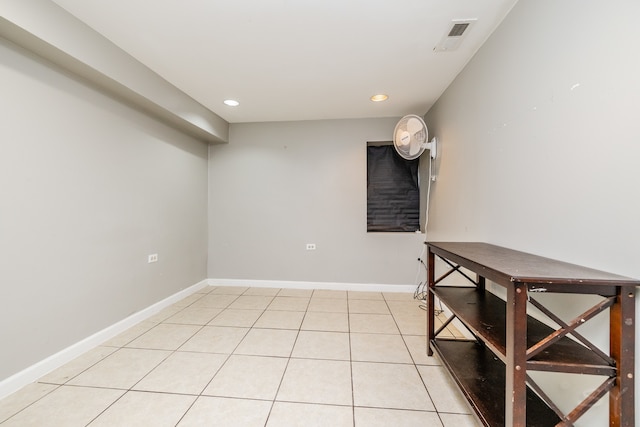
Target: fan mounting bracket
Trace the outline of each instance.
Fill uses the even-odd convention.
[[[436,159],[437,153],[437,138],[435,137],[429,142],[424,143],[423,147],[428,150],[429,150],[431,159]]]

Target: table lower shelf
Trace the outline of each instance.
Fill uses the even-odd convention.
[[[431,342],[431,348],[438,354],[483,424],[490,427],[505,426],[505,365],[489,349],[473,341],[436,339]],[[561,419],[531,390],[527,387],[527,427],[540,427],[555,426]]]

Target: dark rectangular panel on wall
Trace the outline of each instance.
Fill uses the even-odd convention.
[[[419,204],[418,159],[412,160],[407,160],[399,156],[392,145],[384,145],[378,146],[368,145],[367,150],[367,231],[374,232],[414,232],[419,230]]]

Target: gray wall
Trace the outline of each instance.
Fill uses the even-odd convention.
[[[207,145],[189,138],[71,78],[0,38],[0,216],[0,381],[5,378],[158,301],[206,278],[207,228]],[[159,263],[147,264],[147,254],[159,253]]]
[[[430,222],[430,238],[437,240],[482,240],[629,276],[640,278],[639,248],[640,234],[639,160],[640,156],[640,85],[639,26],[634,22],[640,14],[640,3],[636,1],[587,2],[578,0],[520,0],[500,26],[425,117],[431,130],[442,142]],[[584,397],[586,377],[562,379],[549,374],[545,380],[566,408],[571,401]],[[576,298],[546,298],[546,303],[563,313],[565,321],[580,313],[582,301]],[[599,316],[599,322],[580,329],[608,351],[607,316]],[[606,401],[583,417],[581,425],[606,425]],[[640,404],[636,391],[636,408]]]
[[[413,284],[416,272],[416,259],[424,236],[412,233],[366,233],[366,141],[390,141],[397,118],[380,119],[231,124],[229,145],[210,146],[209,169],[209,277],[216,279],[240,279],[382,284]],[[305,243],[316,243],[317,251],[305,251]]]

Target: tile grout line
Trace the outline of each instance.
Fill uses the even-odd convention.
[[[390,307],[385,297],[385,302],[390,312],[398,330],[400,332],[400,336],[410,357],[412,361],[412,365],[418,375],[430,401],[441,423],[443,423],[435,404],[424,379],[421,374],[417,364],[416,365],[415,359],[408,346],[404,336]],[[425,313],[425,322],[427,321],[426,316],[426,310]],[[416,299],[414,295],[414,300]]]
[[[159,321],[152,327],[136,336],[122,345],[117,347],[113,352],[97,361],[65,381],[63,384],[58,385],[58,387],[52,391],[64,386],[86,388],[111,389],[116,390],[121,390],[124,392],[118,398],[106,407],[87,423],[88,426],[93,422],[110,408],[117,402],[121,400],[126,394],[132,390],[132,388],[153,371],[176,351],[171,352],[152,369],[131,387],[128,389],[124,389],[104,387],[96,387],[92,386],[68,384],[68,383],[82,374],[121,350],[127,348],[131,348],[126,346],[137,339],[155,328],[173,315],[171,315],[164,319]],[[191,304],[181,308],[175,315],[191,305]],[[30,406],[45,396],[43,396],[41,398],[26,407]],[[145,349],[148,350],[154,350],[158,351],[160,349]],[[105,346],[109,348],[113,346]]]
[[[355,391],[353,375],[353,361],[352,342],[351,319],[351,314],[349,308],[350,308],[348,294],[347,295],[347,327],[349,335],[349,358],[350,376],[352,404],[352,422],[354,427],[356,424],[356,416],[355,412],[356,408],[355,395]]]
[[[198,400],[203,397],[216,397],[203,394],[208,387],[234,354],[237,349],[258,321],[267,310],[269,305],[270,305],[281,290],[281,288],[275,295],[271,296],[271,300],[267,306],[263,309],[261,314],[253,322],[247,329],[246,333],[230,353],[226,354],[226,357],[224,361],[216,371],[211,378],[198,394],[192,403],[180,418],[176,424],[177,425],[181,422]],[[230,307],[231,305],[252,288],[248,288],[243,293],[239,294],[237,298],[232,301],[202,327],[199,331],[203,329],[206,326],[210,326],[210,322],[212,321]],[[246,295],[249,296],[267,296],[265,295]],[[234,398],[229,396],[228,396],[220,398]],[[246,398],[237,398],[243,400],[247,400]],[[219,354],[217,353],[207,353],[208,354]],[[254,309],[245,309],[248,310],[256,310]],[[248,399],[253,400],[255,399]]]
[[[168,355],[164,358],[148,372],[144,375],[130,387],[124,391],[124,393],[117,399],[109,405],[88,423],[87,422],[87,427],[96,420],[126,395],[131,392],[136,390],[132,389],[148,376],[170,357],[177,352],[179,348],[192,338],[207,325],[202,325],[193,334],[174,350],[170,350]],[[195,301],[182,308],[177,312],[174,315],[193,305],[197,301],[208,294],[202,294],[204,295]],[[162,320],[155,326],[145,333],[147,333],[173,316],[173,315]],[[185,413],[180,417],[180,421],[185,416],[187,411],[191,408],[197,399],[196,397]],[[134,341],[135,339],[117,349],[113,354],[122,349],[128,344]],[[168,350],[155,349],[157,351],[166,351]],[[145,334],[143,332],[139,337]],[[168,393],[172,395],[177,393]],[[155,350],[153,349],[146,349],[149,350]]]
[[[277,400],[278,395],[286,374],[297,342],[301,331],[302,325],[307,314],[308,310],[313,294],[312,292],[304,312],[304,315],[297,330],[296,337],[292,346],[288,357],[281,377],[275,392],[269,411],[265,420],[264,426],[266,427],[268,423]]]
[[[54,388],[42,396],[25,406],[25,407],[14,413],[7,418],[0,421],[0,424],[4,423],[33,405],[48,395],[64,386],[73,387],[87,387],[89,386],[84,386],[68,384],[72,380],[101,362],[124,347],[124,345],[128,344],[157,326],[161,321],[146,331],[141,333],[134,338],[130,340],[123,345],[118,347],[112,352],[69,378],[61,384],[37,380],[33,383],[46,384],[56,386]],[[95,347],[96,348],[101,346],[111,348],[115,347],[101,344]],[[105,411],[103,411],[91,420],[89,424],[95,420],[100,415]],[[115,401],[110,405],[106,407],[105,410],[115,403]],[[88,387],[90,388],[103,388],[105,387]],[[126,392],[124,394],[115,400],[118,401]]]
[[[226,355],[224,362],[222,362],[211,378],[204,386],[200,391],[194,400],[185,411],[176,423],[176,426],[180,424],[189,411],[191,410],[198,400],[202,398],[204,392],[211,383],[216,376],[226,364],[235,350],[246,336],[251,329],[251,326],[247,331],[247,332],[230,353]],[[229,306],[239,298],[243,294],[239,294],[237,298],[232,301],[211,319],[204,325],[198,331],[198,332],[204,329],[212,321],[226,310],[227,310]],[[206,353],[209,354],[217,354],[215,353]],[[257,318],[253,323],[257,322]],[[193,338],[195,334],[190,338],[189,339]],[[179,348],[183,346],[181,345]]]
[[[193,319],[185,317],[184,323],[171,323],[169,319],[189,309],[200,300],[218,288],[215,287],[207,293],[197,292],[201,296],[184,306],[180,306],[178,311],[157,322],[150,328],[120,346],[116,347],[114,351],[96,361],[70,377],[60,384],[36,381],[38,383],[54,386],[50,391],[8,417],[0,423],[4,423],[22,412],[50,394],[65,386],[77,388],[86,388],[119,390],[123,393],[91,419],[86,425],[94,423],[110,409],[124,398],[129,392],[191,396],[193,400],[184,411],[174,425],[179,425],[202,397],[227,398],[248,401],[256,401],[271,402],[264,424],[266,427],[270,420],[275,421],[272,417],[276,402],[283,402],[301,405],[307,404],[311,405],[346,408],[350,406],[351,412],[351,419],[354,426],[356,422],[356,410],[354,376],[353,343],[352,339],[354,335],[352,321],[352,314],[361,314],[350,312],[352,308],[358,311],[365,310],[362,314],[383,314],[381,313],[367,313],[366,310],[375,309],[375,304],[369,308],[359,303],[354,305],[353,301],[377,300],[373,298],[357,298],[357,295],[350,296],[347,291],[346,304],[346,317],[349,351],[349,368],[351,392],[351,405],[336,404],[298,401],[298,399],[278,400],[278,395],[283,384],[292,359],[336,361],[341,359],[333,359],[322,357],[303,357],[308,354],[317,356],[317,352],[306,352],[299,357],[293,357],[294,351],[301,337],[305,320],[313,313],[339,313],[339,311],[309,311],[314,296],[320,299],[343,299],[341,298],[332,298],[332,294],[316,294],[316,289],[308,296],[302,318],[296,328],[288,327],[288,321],[298,319],[297,315],[289,319],[283,319],[272,318],[269,322],[282,320],[286,323],[267,323],[267,327],[262,328],[256,326],[260,320],[269,311],[295,312],[299,310],[268,310],[271,305],[284,289],[279,289],[277,293],[270,295],[245,295],[253,288],[247,288],[239,294],[231,294],[221,293],[217,295],[235,296],[230,302],[204,324],[186,323]],[[265,308],[261,309],[249,327],[243,326],[233,326],[239,328],[246,328],[246,332],[229,353],[218,353],[206,351],[191,351],[188,353],[225,354],[224,360],[198,393],[179,393],[172,391],[135,390],[135,387],[155,372],[160,366],[177,353],[183,353],[179,350],[196,335],[210,325],[213,320],[229,309],[231,305],[239,300],[243,296],[270,297],[269,301]],[[296,330],[295,338],[287,357],[247,354],[243,356],[286,358],[286,363],[274,395],[272,399],[266,399],[243,397],[204,395],[205,391],[220,372],[226,365],[250,332],[261,329],[272,330]],[[132,342],[161,325],[182,325],[199,326],[193,333],[174,349],[170,350],[146,348],[138,348],[144,350],[167,351],[167,355],[160,360],[152,369],[141,377],[131,386],[127,388],[118,388],[67,384],[72,380],[111,356],[125,349],[139,349],[135,347],[128,347]],[[439,412],[434,403],[429,390],[426,386],[426,379],[421,374],[416,361],[416,356],[411,352],[406,338],[401,329],[396,313],[391,308],[394,298],[388,299],[381,291],[382,299],[402,340],[405,349],[408,353],[410,362],[375,361],[366,362],[374,364],[403,365],[412,365],[419,376],[421,384],[425,389],[433,407],[433,411],[427,411],[423,409],[404,409],[391,407],[373,406],[364,405],[362,408],[370,409],[424,412],[435,412],[442,427],[445,421],[441,414],[469,415],[465,413],[449,412]],[[307,331],[314,332],[341,334],[346,332],[334,331],[318,326],[318,330],[311,329]],[[403,313],[403,307],[398,305],[398,315]],[[239,310],[256,310],[249,307],[236,309]],[[364,334],[370,333],[378,334],[375,332],[360,332]],[[290,295],[286,297],[299,297],[296,295]],[[413,332],[413,326],[409,329]],[[166,390],[174,390],[172,387]],[[326,355],[331,358],[330,353]],[[290,338],[294,334],[289,334]],[[382,326],[386,327],[386,323]]]
[[[41,383],[44,384],[48,384],[57,386],[51,390],[43,395],[23,408],[12,414],[4,420],[0,420],[0,424],[2,424],[8,421],[20,413],[24,411],[53,392],[59,389],[59,388],[63,386],[59,384]]]

